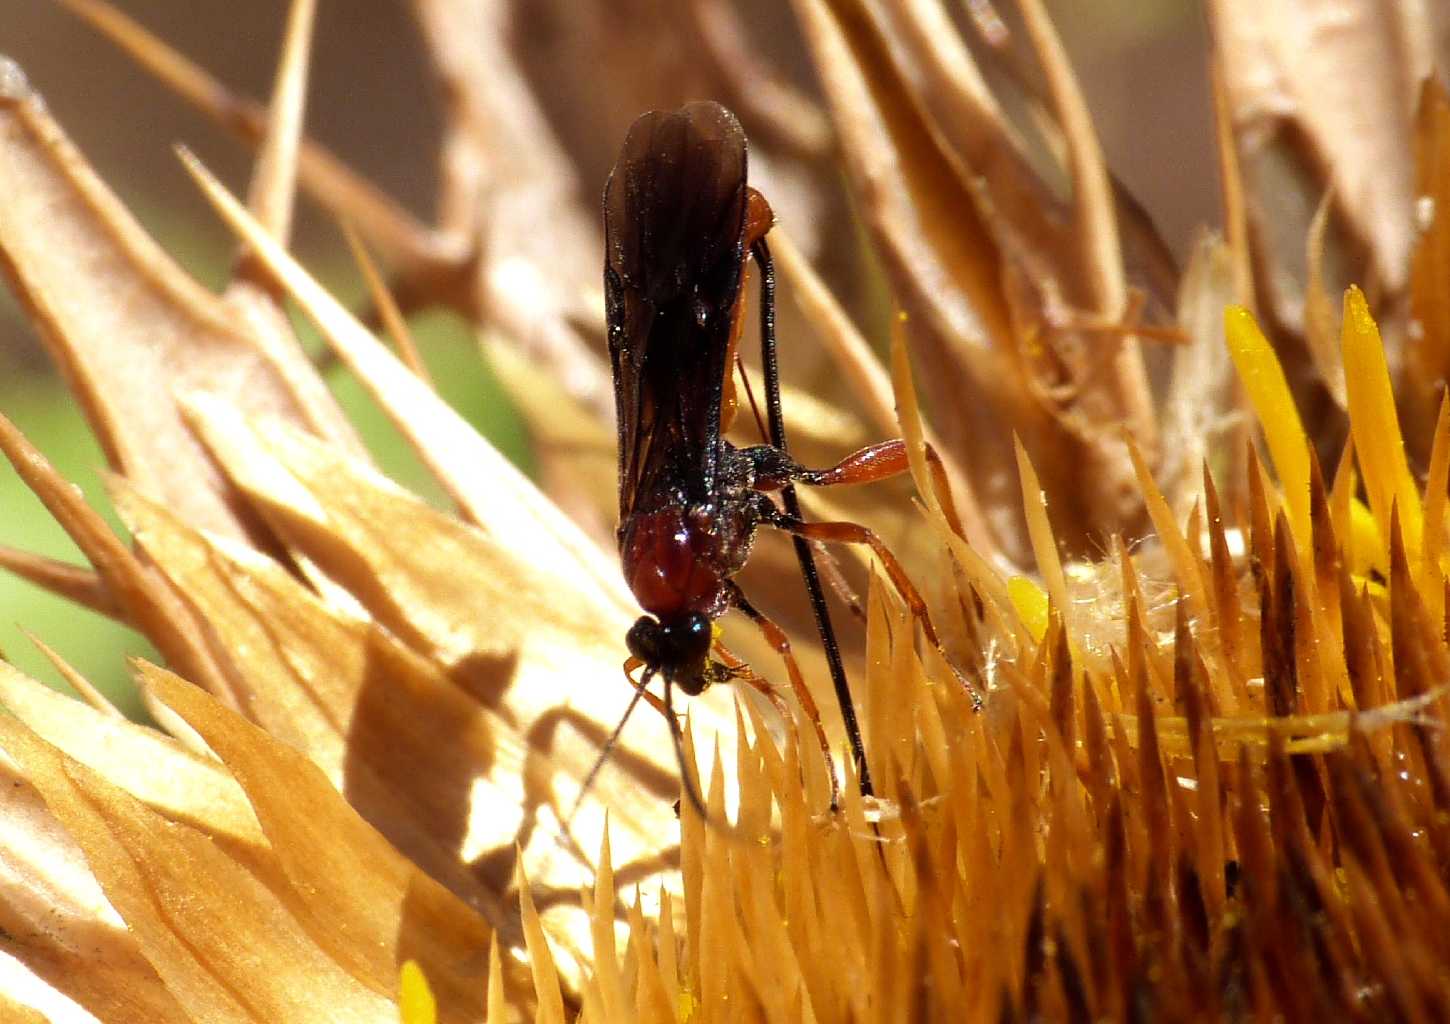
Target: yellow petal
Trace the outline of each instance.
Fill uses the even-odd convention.
[[[1277,356],[1247,309],[1235,306],[1225,312],[1226,339],[1240,379],[1262,429],[1282,488],[1297,549],[1305,552],[1311,548],[1308,439]]]
[[[1049,612],[1050,604],[1047,593],[1032,580],[1022,576],[1014,576],[1008,580],[1007,587],[1012,603],[1023,623],[1031,634],[1034,640],[1040,643],[1045,635],[1049,622]]]
[[[1418,565],[1423,533],[1423,515],[1419,491],[1408,465],[1384,349],[1378,329],[1368,309],[1363,293],[1353,286],[1345,294],[1342,344],[1349,404],[1350,424],[1369,502],[1383,537],[1387,535],[1392,507],[1397,507],[1411,565]]]
[[[401,1024],[437,1024],[437,1010],[436,1001],[423,971],[415,960],[409,959],[404,962],[400,972],[400,1010]]]

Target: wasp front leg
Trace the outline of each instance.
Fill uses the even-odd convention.
[[[788,679],[806,717],[810,720],[824,759],[830,784],[832,811],[839,808],[839,785],[828,739],[825,733],[818,706],[806,685],[802,672],[792,650],[789,638],[783,629],[751,604],[737,585],[731,583],[730,588],[731,604],[753,621],[766,639],[781,657],[786,667]],[[766,682],[752,671],[745,667],[745,674],[739,676],[754,688],[765,694],[774,702],[776,698]]]

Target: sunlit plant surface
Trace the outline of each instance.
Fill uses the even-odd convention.
[[[439,220],[419,224],[301,134],[312,3],[294,3],[270,108],[243,103],[106,4],[65,2],[178,91],[259,146],[253,181],[232,191],[184,151],[191,178],[245,248],[224,290],[206,291],[141,231],[12,64],[0,63],[0,265],[99,441],[123,538],[6,418],[0,448],[87,559],[86,568],[0,548],[11,570],[145,635],[156,655],[131,667],[153,727],[133,724],[64,661],[65,631],[39,637],[79,701],[0,665],[0,992],[15,1019],[191,1021],[1433,1019],[1450,1000],[1450,752],[1446,745],[1450,282],[1450,103],[1434,75],[1434,11],[1327,0],[1280,12],[1224,0],[1209,5],[1225,223],[1179,267],[1108,169],[1050,19],[1030,0],[1000,22],[987,7],[796,0],[790,5],[820,98],[799,94],[750,46],[736,9],[707,1],[649,11],[658,67],[610,39],[630,19],[574,5],[582,34],[535,50],[482,0],[415,0],[413,7],[448,103]],[[865,558],[842,551],[837,569],[860,606],[849,655],[878,793],[829,810],[825,767],[797,725],[723,689],[691,705],[690,759],[703,767],[712,828],[683,800],[667,729],[649,717],[632,722],[592,790],[579,791],[629,694],[618,670],[633,606],[611,550],[614,456],[591,171],[619,141],[549,120],[555,95],[530,90],[525,67],[575,47],[600,108],[622,127],[644,105],[714,94],[738,109],[753,141],[753,177],[782,213],[773,235],[795,356],[785,403],[802,460],[821,465],[864,441],[901,432],[912,451],[911,483],[815,499],[812,515],[868,520],[907,561],[947,642],[948,667]],[[439,304],[464,314],[532,432],[537,487],[444,402],[415,354],[402,313]],[[383,476],[297,339],[286,306],[302,313],[426,465],[449,507],[433,507]],[[286,251],[299,186],[350,225],[369,294],[360,319]],[[826,680],[787,547],[763,543],[746,580],[788,627],[813,682]],[[724,640],[772,679],[780,662],[748,629]],[[943,455],[945,480],[926,469],[926,440]],[[955,672],[986,697],[975,711]]]

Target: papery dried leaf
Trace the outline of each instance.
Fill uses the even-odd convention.
[[[243,408],[291,419],[346,444],[352,435],[299,348],[266,344],[237,324],[235,314],[170,260],[98,179],[28,87],[17,67],[6,63],[0,81],[0,262],[78,398],[112,465],[148,493],[173,505],[201,527],[246,536],[255,526],[227,492],[223,480],[186,429],[173,399],[174,389],[208,382]]]
[[[1410,268],[1410,311],[1414,320],[1407,340],[1405,385],[1408,390],[1409,436],[1415,446],[1421,446],[1442,382],[1450,377],[1450,294],[1445,283],[1450,277],[1450,96],[1438,78],[1427,79],[1420,94],[1415,129],[1415,239]]]
[[[625,593],[618,569],[481,436],[407,369],[290,257],[189,154],[182,154],[188,168],[233,229],[239,232],[284,284],[419,452],[420,456],[472,520],[499,537],[532,538],[531,558],[562,576],[578,578],[582,566],[603,597],[624,612],[634,604]],[[504,488],[511,500],[501,500]]]
[[[1241,157],[1236,143],[1234,113],[1230,100],[1222,54],[1214,46],[1208,58],[1214,117],[1214,137],[1224,214],[1224,234],[1232,271],[1235,303],[1256,309],[1258,302],[1254,279],[1249,207]]]
[[[190,1021],[140,951],[132,935],[108,903],[92,875],[82,850],[71,840],[32,785],[5,760],[0,765],[0,907],[0,952],[24,964],[34,981],[21,982],[7,966],[0,970],[0,991],[36,1003],[27,997],[36,982],[50,985],[100,1018],[149,1020],[163,1024]]]
[[[600,607],[591,595],[553,577],[534,560],[531,545],[502,543],[427,507],[362,466],[339,459],[336,454],[277,423],[261,425],[262,444],[325,511],[325,531],[297,515],[297,507],[274,503],[265,491],[252,493],[285,535],[300,538],[299,545],[349,587],[379,621],[452,672],[459,681],[504,704],[521,723],[534,721],[566,701],[577,715],[601,724],[609,724],[623,703],[623,689],[593,685],[577,686],[576,680],[617,680],[620,640],[629,622]],[[614,825],[647,837],[663,826],[654,812],[630,825],[638,803],[603,792],[599,797],[614,808]],[[659,747],[635,747],[635,740],[624,738],[620,751],[622,759],[639,753],[668,765],[671,755]],[[701,709],[696,709],[697,727],[725,725]],[[637,858],[616,833],[615,849],[622,861]]]
[[[117,506],[143,547],[158,552],[160,565],[207,615],[219,648],[235,657],[245,654],[250,713],[271,732],[308,755],[399,849],[498,924],[504,918],[495,893],[466,871],[459,849],[468,833],[473,780],[498,766],[497,740],[489,715],[433,666],[409,653],[370,624],[327,610],[278,565],[242,550],[224,554],[161,510],[131,493],[117,492]],[[525,756],[516,742],[504,766],[518,776]],[[483,819],[511,840],[518,815],[508,820]],[[521,782],[503,784],[521,799]],[[408,760],[398,757],[400,748],[414,751]],[[449,744],[437,744],[439,734],[449,735]]]
[[[305,1019],[316,1005],[326,1005],[336,1020],[383,1022],[397,1019],[391,999],[368,989],[346,973],[309,938],[281,899],[200,830],[165,819],[89,770],[54,750],[17,724],[0,729],[0,746],[17,761],[85,855],[92,872],[172,996],[193,1016],[218,1022]]]
[[[0,705],[42,739],[171,820],[193,824],[223,843],[237,856],[262,850],[267,843],[240,787],[214,758],[197,756],[163,734],[78,703],[30,679],[7,665],[0,664]]]
[[[598,315],[590,305],[598,279],[599,230],[591,214],[576,203],[579,184],[535,100],[529,94],[509,45],[508,12],[471,0],[416,0],[414,5],[439,78],[454,98],[452,112],[461,128],[447,154],[445,176],[451,180],[451,200],[458,215],[467,217],[477,251],[483,254],[471,283],[478,310],[555,373],[573,395],[607,421],[612,415],[612,389],[598,349],[583,338],[573,321]],[[484,193],[476,187],[485,177],[491,186]]]
[[[304,928],[343,968],[375,990],[390,991],[402,959],[417,959],[426,969],[446,1020],[475,1020],[484,1003],[484,951],[490,932],[480,916],[403,857],[344,801],[317,766],[183,681],[152,666],[141,667],[149,687],[207,741],[246,792],[279,865],[296,896],[292,904]]]
[[[1428,9],[1416,4],[1382,4],[1375,0],[1316,0],[1310,3],[1263,3],[1252,0],[1216,0],[1209,8],[1231,117],[1247,181],[1260,256],[1267,261],[1277,315],[1291,324],[1298,324],[1303,245],[1313,213],[1329,181],[1336,191],[1335,213],[1367,248],[1376,282],[1393,295],[1406,283],[1412,232],[1409,217],[1415,177],[1406,143],[1419,86],[1433,66]]]
[[[964,465],[979,488],[991,480],[995,486],[983,493],[984,502],[999,499],[1013,467],[1001,454],[1007,440],[1002,424],[1011,424],[1034,447],[1046,424],[1027,389],[1016,355],[1016,342],[1000,279],[1000,255],[997,244],[953,168],[933,142],[867,20],[857,11],[836,10],[822,0],[798,0],[794,7],[822,78],[842,142],[847,169],[867,204],[862,213],[875,236],[899,300],[913,316],[913,345],[931,383],[930,395],[945,413],[938,425],[949,452]],[[961,409],[959,396],[971,390],[991,397],[978,416]]]
[[[116,502],[139,541],[209,618],[220,648],[248,670],[257,718],[280,736],[298,736],[331,777],[399,848],[499,923],[497,903],[516,842],[526,849],[532,877],[544,885],[571,885],[582,876],[578,859],[560,848],[562,800],[573,797],[569,782],[555,795],[560,776],[572,782],[586,776],[625,699],[618,659],[623,628],[582,595],[492,541],[304,437],[283,431],[248,443],[282,459],[268,476],[249,472],[236,479],[282,536],[351,589],[357,598],[428,657],[421,657],[369,624],[324,608],[279,567],[254,555],[212,549],[157,508],[118,492]],[[605,805],[613,808],[616,850],[644,874],[659,871],[672,834],[668,799],[675,770],[666,730],[626,732],[613,756],[617,768],[603,774],[571,825],[580,843],[599,833]],[[577,949],[578,916],[560,904],[547,910],[546,923],[563,949]],[[211,420],[203,433],[243,429]]]
[[[1147,445],[1156,443],[1142,364],[1130,331],[1079,331],[1072,321],[1082,314],[1105,316],[1112,325],[1124,314],[1122,270],[1110,191],[1074,85],[1044,19],[1034,21],[1034,40],[1050,71],[1052,97],[1066,124],[1079,219],[1065,243],[1034,246],[1044,231],[1041,217],[1011,218],[1024,207],[1021,178],[1010,182],[1000,159],[986,161],[995,177],[978,178],[984,169],[942,141],[955,136],[938,128],[909,54],[926,46],[940,77],[947,62],[958,65],[952,80],[959,106],[977,120],[973,130],[1012,149],[1014,137],[965,71],[965,51],[952,55],[924,41],[922,10],[891,17],[863,6],[799,0],[796,8],[834,110],[852,180],[900,301],[913,316],[913,342],[926,368],[943,440],[988,503],[1011,507],[1002,487],[1012,468],[1001,457],[1004,425],[1017,433],[1039,459],[1038,470],[1050,491],[1074,503],[1063,524],[1076,528],[1064,539],[1070,551],[1081,548],[1093,531],[1115,529],[1141,515],[1117,432],[1125,424]],[[986,400],[962,405],[962,393],[981,394]],[[1094,479],[1092,488],[1072,483],[1078,473]],[[995,204],[995,189],[1005,193],[1001,209]]]
[[[1326,193],[1310,224],[1306,245],[1306,277],[1304,295],[1304,331],[1305,343],[1321,381],[1339,407],[1345,410],[1347,402],[1343,362],[1339,354],[1335,317],[1335,306],[1325,282],[1325,236],[1331,210],[1333,191]]]
[[[1064,159],[1072,187],[1073,229],[1069,235],[1075,250],[1075,274],[1064,273],[1066,298],[1072,301],[1078,288],[1086,295],[1085,310],[1110,317],[1122,315],[1127,297],[1110,181],[1087,104],[1042,0],[1023,0],[1021,7],[1024,24],[1043,73],[1047,93],[1063,137]],[[1109,349],[1120,393],[1116,396],[1130,429],[1138,433],[1141,444],[1150,445],[1155,438],[1147,394],[1143,366],[1136,338],[1127,335]]]
[[[1233,371],[1224,336],[1223,309],[1234,300],[1231,257],[1222,239],[1206,235],[1197,241],[1181,281],[1177,304],[1177,321],[1188,337],[1187,343],[1174,350],[1171,375],[1160,413],[1162,446],[1158,476],[1176,514],[1185,514],[1201,492],[1201,470],[1209,456],[1220,451],[1220,442],[1231,425],[1236,406],[1233,388]]]

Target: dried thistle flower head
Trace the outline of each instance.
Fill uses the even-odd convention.
[[[870,519],[929,594],[951,667],[871,567],[843,557],[842,574],[862,587],[865,644],[854,673],[878,795],[827,813],[825,768],[787,727],[723,692],[692,707],[691,737],[705,741],[710,826],[684,801],[664,725],[627,730],[596,787],[579,791],[629,692],[617,675],[633,607],[607,547],[613,453],[586,150],[566,158],[499,7],[479,0],[417,0],[413,6],[448,103],[440,221],[418,224],[301,133],[313,2],[294,1],[270,107],[241,102],[107,3],[64,0],[189,99],[259,144],[245,204],[186,152],[185,165],[244,250],[222,294],[202,289],[139,229],[10,62],[0,62],[0,264],[103,444],[125,542],[3,416],[0,449],[83,551],[88,570],[0,547],[4,566],[143,632],[167,665],[133,665],[155,728],[126,721],[62,660],[63,636],[46,649],[85,699],[73,701],[0,664],[0,1008],[16,1019],[562,1021],[1238,1018],[1431,1019],[1450,999],[1450,754],[1445,745],[1450,404],[1443,401],[1450,101],[1432,72],[1438,12],[1337,0],[1270,10],[1219,0],[1210,6],[1225,237],[1204,237],[1182,273],[1159,259],[1141,282],[1131,268],[1162,244],[1106,166],[1077,83],[1040,1],[1021,0],[1009,25],[979,3],[958,23],[943,4],[793,0],[790,10],[820,85],[820,104],[775,77],[729,4],[570,4],[597,103],[638,105],[662,83],[731,100],[764,153],[768,177],[809,197],[772,237],[788,292],[836,383],[784,399],[807,462],[899,428],[908,442],[914,487],[816,501],[815,514]],[[490,339],[490,358],[536,432],[547,498],[438,398],[411,353],[402,312],[433,302],[461,309]],[[283,296],[305,313],[434,474],[457,508],[435,510],[381,476],[292,333]],[[840,171],[890,294],[891,358],[884,364],[808,257],[843,223],[817,185]],[[375,312],[404,357],[394,354],[286,252],[298,185],[355,226]],[[824,679],[781,548],[755,559],[814,681]],[[652,15],[650,61],[605,34],[638,28],[625,14]],[[751,663],[771,674],[773,654],[731,633]],[[952,679],[961,670],[988,696],[979,712]],[[384,257],[400,308],[364,251]]]

